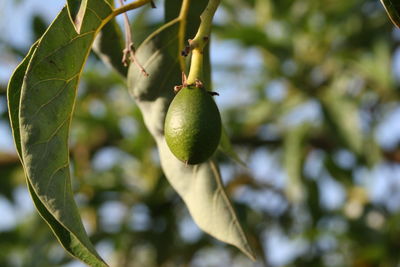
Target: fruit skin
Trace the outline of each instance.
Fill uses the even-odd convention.
[[[217,148],[221,138],[221,119],[219,111],[213,98],[205,89],[192,86],[181,88],[171,103],[167,112],[164,127],[166,142],[172,153],[180,160],[187,164],[198,164],[203,162],[210,158]]]

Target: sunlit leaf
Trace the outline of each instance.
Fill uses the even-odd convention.
[[[15,72],[9,84],[8,90],[10,114],[15,142],[23,163],[27,179],[28,187],[38,211],[50,226],[63,246],[73,255],[91,266],[107,266],[94,249],[86,233],[73,197],[69,169],[69,156],[68,141],[69,127],[73,109],[78,81],[96,33],[104,23],[112,10],[109,5],[102,1],[88,1],[89,8],[82,24],[81,33],[77,34],[74,27],[69,18],[67,8],[63,9],[40,40],[33,47],[27,57],[19,66]]]
[[[86,263],[97,263],[99,260],[95,258],[99,256],[89,251],[72,233],[56,220],[56,219],[48,210],[40,200],[34,190],[29,179],[26,179],[27,185],[35,205],[39,213],[42,217],[49,225],[58,239],[65,249],[73,255],[84,260]],[[19,103],[22,85],[25,73],[31,58],[37,47],[38,41],[32,47],[28,54],[13,73],[8,86],[8,102],[10,119],[13,131],[13,135],[19,156],[21,157],[21,144],[19,128]],[[102,262],[99,266],[105,265]]]
[[[284,139],[284,147],[283,164],[286,170],[287,178],[285,189],[286,196],[291,202],[295,203],[300,202],[304,200],[304,190],[303,185],[301,180],[302,174],[302,164],[304,161],[304,142],[305,136],[309,129],[309,125],[304,124],[294,126],[286,132]]]
[[[361,75],[368,78],[371,83],[374,90],[379,92],[383,96],[388,96],[392,93],[392,89],[394,85],[394,81],[392,73],[392,50],[389,44],[385,41],[374,42],[372,50],[367,53],[361,55],[359,59],[353,62],[354,65]]]

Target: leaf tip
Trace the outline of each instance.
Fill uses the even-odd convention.
[[[70,20],[73,25],[76,32],[76,33],[80,34],[82,26],[83,19],[86,12],[87,2],[87,0],[68,0],[67,3],[68,17],[69,15]]]

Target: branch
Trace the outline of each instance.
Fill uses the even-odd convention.
[[[208,4],[203,12],[200,17],[201,21],[196,35],[193,40],[189,40],[189,44],[192,51],[191,63],[190,70],[187,81],[187,84],[195,84],[196,80],[200,80],[202,75],[203,61],[203,50],[209,39],[209,36],[211,32],[212,22],[215,13],[220,2],[220,0],[209,0]]]
[[[149,75],[138,61],[135,55],[134,44],[133,45],[131,30],[129,21],[128,17],[126,13],[123,13],[124,22],[125,34],[125,48],[123,51],[123,55],[122,62],[125,67],[127,67],[129,63],[129,62],[133,62],[140,70],[144,76],[149,76]],[[119,0],[119,1],[122,7],[123,5],[123,0]]]
[[[116,9],[112,12],[111,16],[114,17],[123,13],[127,12],[127,11],[135,9],[144,5],[153,2],[150,0],[137,0],[137,1],[127,4]]]
[[[179,46],[179,51],[184,51],[184,41],[186,33],[186,21],[189,10],[190,2],[190,0],[183,0],[179,16],[180,23],[179,30],[178,38],[180,39],[178,40]],[[183,73],[186,69],[186,64],[185,59],[181,56],[187,56],[187,53],[183,53],[180,57],[178,54],[181,69]]]

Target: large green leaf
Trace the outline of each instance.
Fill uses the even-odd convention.
[[[232,205],[228,198],[223,186],[218,168],[214,162],[210,161],[199,165],[187,166],[174,157],[167,145],[163,134],[165,114],[174,95],[173,86],[181,83],[181,72],[178,60],[178,36],[180,20],[175,18],[146,39],[138,49],[136,55],[150,76],[149,78],[143,76],[135,66],[131,66],[128,72],[128,84],[130,91],[142,112],[147,127],[157,142],[162,167],[166,176],[173,187],[183,199],[196,223],[206,232],[218,239],[236,246],[252,259],[254,259],[254,255],[238,220]]]
[[[33,47],[28,55],[15,71],[10,81],[8,89],[8,98],[15,142],[26,174],[28,187],[38,211],[50,226],[63,246],[73,255],[91,266],[107,266],[94,249],[84,229],[72,192],[69,169],[69,156],[68,141],[69,127],[73,110],[78,82],[80,75],[96,34],[109,18],[112,11],[111,7],[104,1],[87,1],[88,8],[82,23],[81,34],[77,33],[69,18],[67,8],[63,9],[40,40]]]
[[[85,263],[101,266],[105,265],[99,257],[98,255],[91,252],[70,232],[61,224],[54,217],[47,209],[40,200],[33,189],[29,179],[26,179],[27,185],[35,205],[39,213],[42,217],[49,225],[60,242],[67,251],[78,258],[82,259]],[[21,157],[21,145],[19,127],[19,104],[22,85],[25,73],[31,58],[37,46],[38,42],[36,42],[32,47],[28,54],[16,69],[10,79],[7,92],[8,96],[9,115],[13,131],[13,135],[19,156]]]
[[[398,27],[400,27],[400,2],[397,0],[381,0],[382,3],[388,15],[393,23],[394,24]]]

